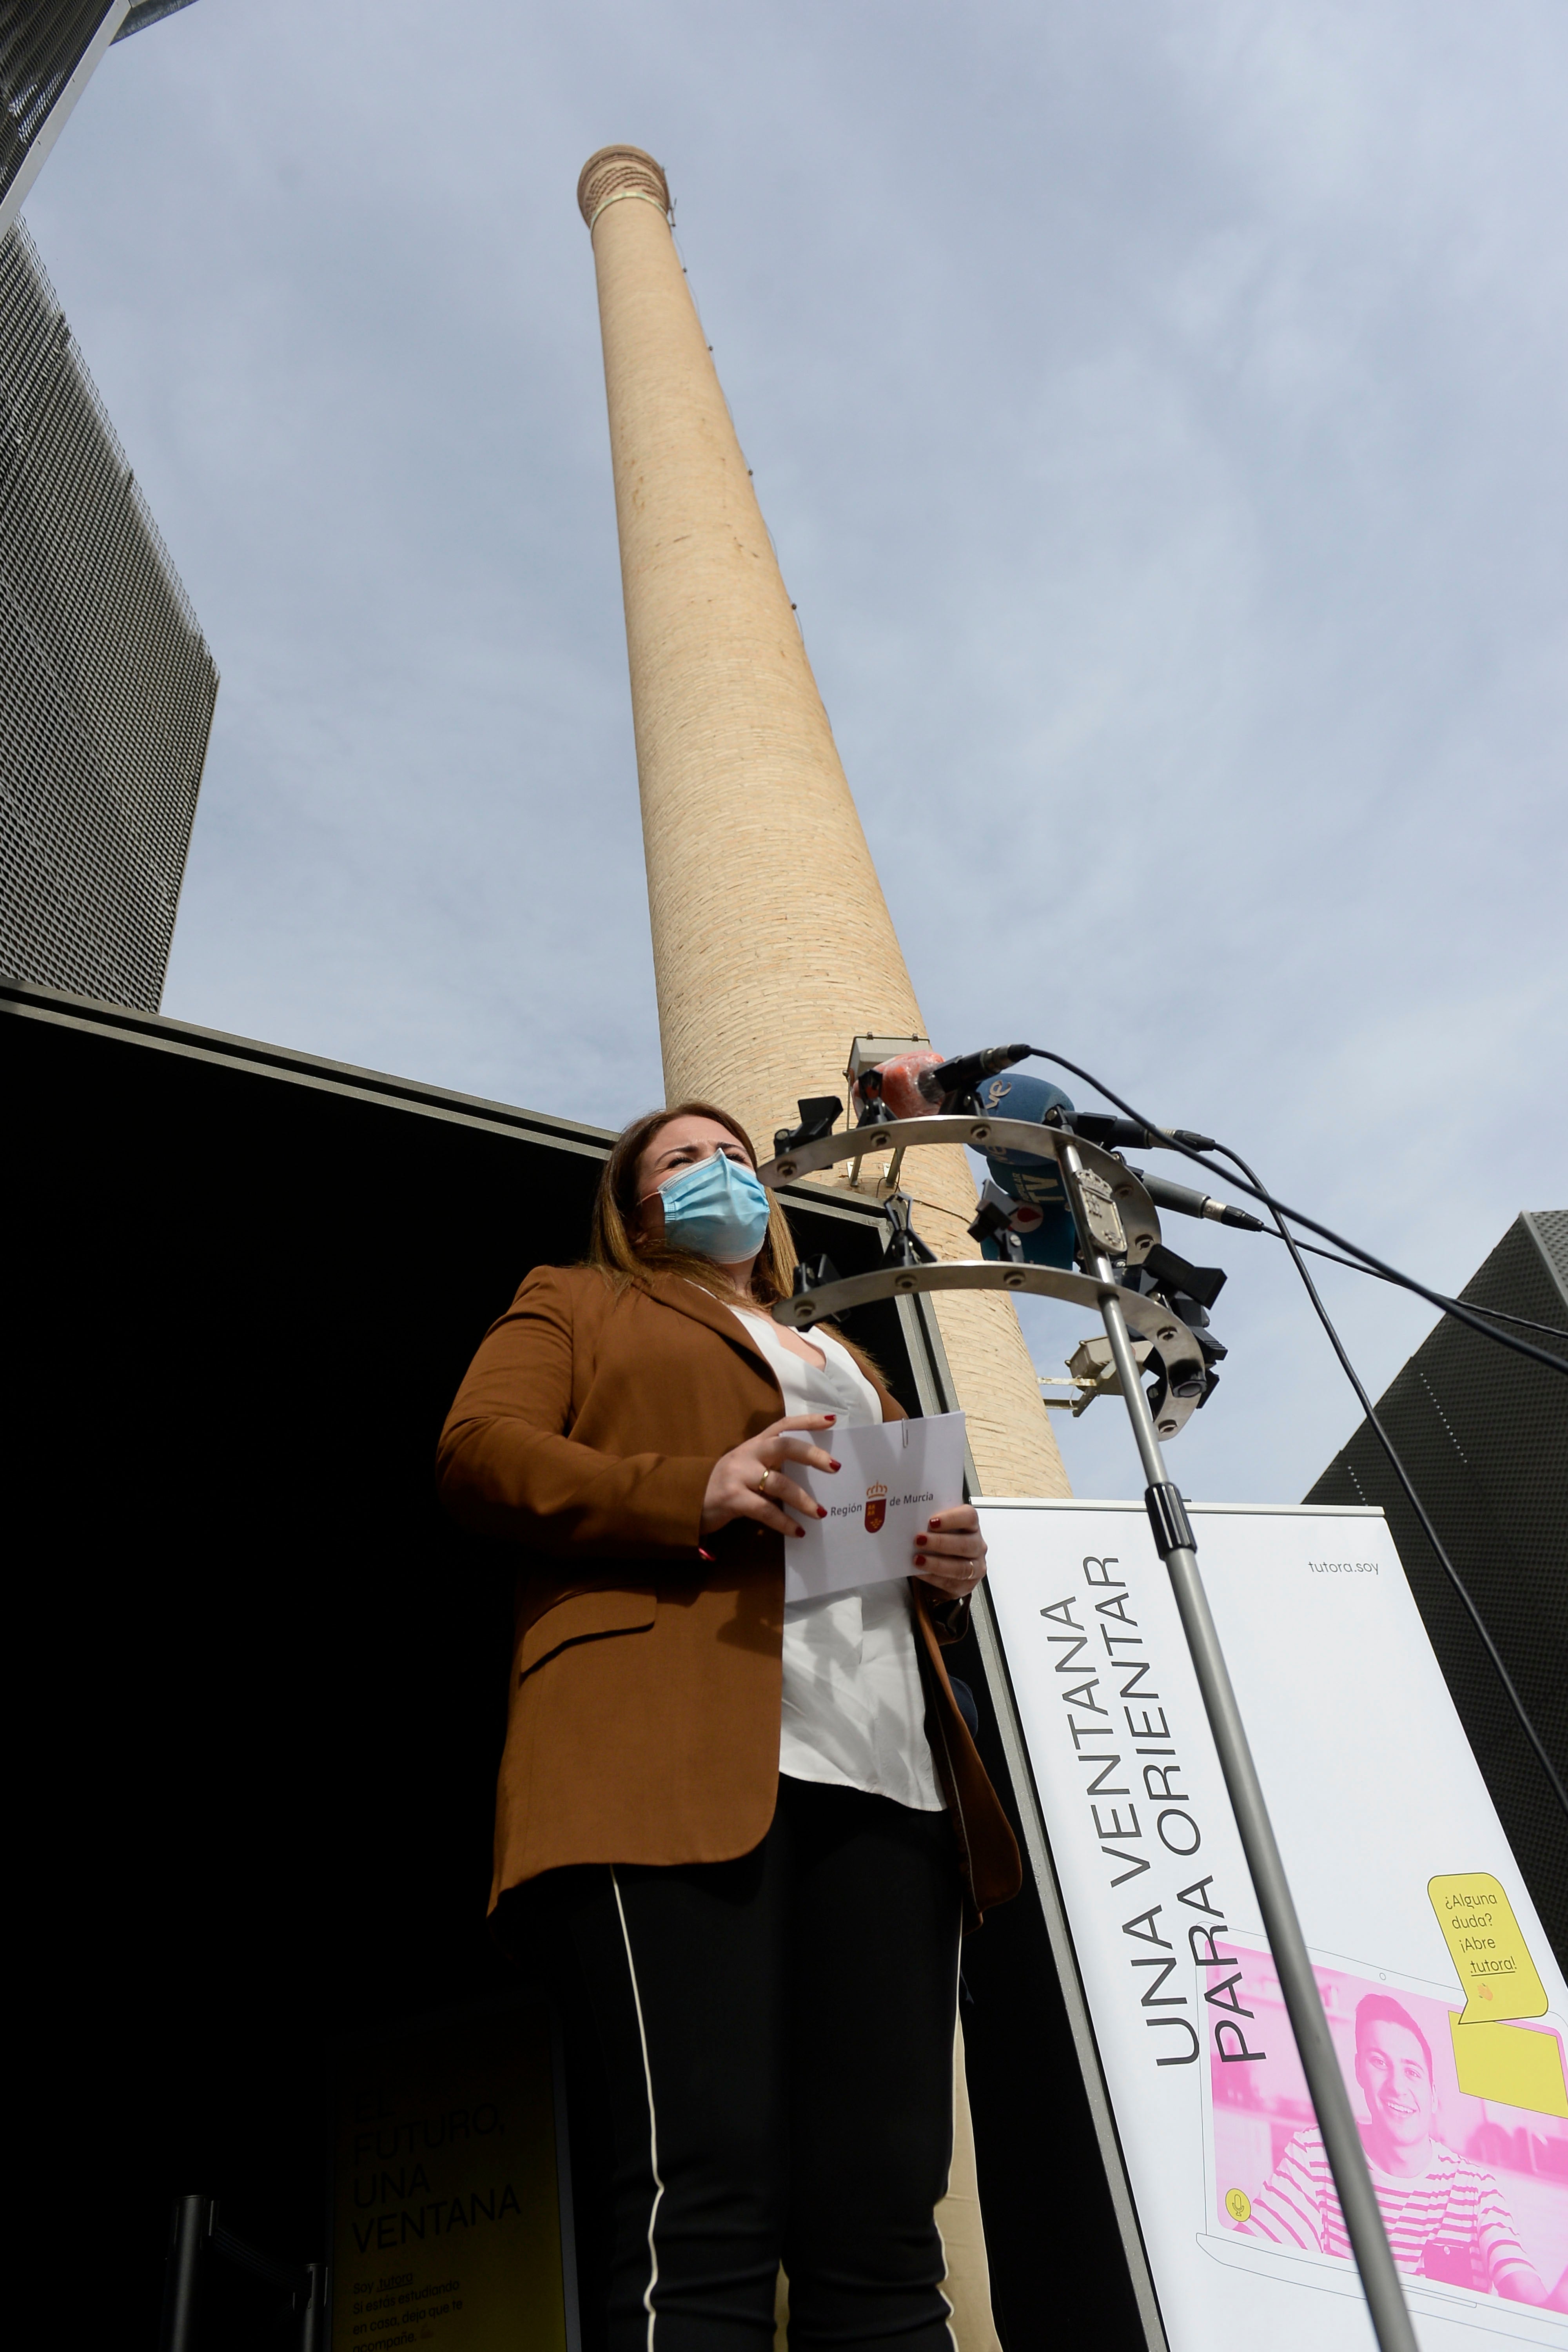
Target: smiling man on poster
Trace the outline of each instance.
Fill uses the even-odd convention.
[[[1515,2221],[1491,2174],[1457,2155],[1434,2136],[1436,2095],[1431,2046],[1413,2015],[1392,1996],[1373,1993],[1360,2000],[1355,2012],[1355,2076],[1369,2109],[1363,2137],[1395,2263],[1406,2272],[1531,2305],[1568,2309],[1568,2271],[1552,2293],[1522,2252]],[[1297,2133],[1251,2208],[1244,2231],[1273,2243],[1351,2259],[1351,2249],[1321,2135],[1315,2128]]]

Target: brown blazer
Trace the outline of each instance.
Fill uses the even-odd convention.
[[[438,1486],[447,1507],[468,1527],[521,1547],[508,1737],[500,1772],[492,1906],[503,1891],[555,1866],[593,1862],[673,1864],[732,1859],[757,1846],[772,1822],[778,1778],[784,1538],[743,1520],[699,1543],[701,1502],[717,1457],[783,1415],[784,1398],[771,1368],[731,1312],[696,1286],[668,1276],[618,1292],[593,1268],[535,1269],[482,1343],[447,1419],[438,1451]],[[931,1748],[953,1822],[973,1916],[1016,1892],[1021,1875],[1016,1842],[952,1698],[939,1644],[963,1633],[968,1603],[936,1629],[926,1585],[912,1583]],[[880,1390],[884,1418],[903,1418],[901,1407]]]

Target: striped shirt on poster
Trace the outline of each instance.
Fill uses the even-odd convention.
[[[1431,2165],[1414,2179],[1370,2169],[1396,2265],[1415,2275],[1426,2270],[1426,2248],[1433,2242],[1468,2248],[1474,2292],[1498,2292],[1499,2274],[1510,2265],[1527,2263],[1511,2214],[1490,2174],[1433,2142]],[[1245,2231],[1280,2243],[1350,2260],[1352,2250],[1320,2132],[1314,2129],[1297,2133],[1253,2204]]]

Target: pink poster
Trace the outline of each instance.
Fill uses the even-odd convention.
[[[1482,2026],[1482,2033],[1531,2032],[1550,2047],[1526,2050],[1533,2104],[1528,2107],[1460,2090],[1453,2030],[1464,2004],[1367,1971],[1319,1967],[1316,1973],[1398,2266],[1440,2289],[1560,2311],[1568,2309],[1568,2110],[1561,2037],[1551,2028]],[[1230,1937],[1236,1968],[1207,1971],[1218,2017],[1233,2003],[1252,2015],[1242,2034],[1220,2037],[1209,2058],[1214,2211],[1209,2224],[1295,2265],[1352,2257],[1270,1958],[1243,1937]]]

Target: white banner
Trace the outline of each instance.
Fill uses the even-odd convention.
[[[1381,1512],[1194,1507],[1198,1559],[1425,2352],[1568,2344],[1563,2281],[1568,2263],[1568,1997],[1444,1683]],[[1373,2341],[1173,1597],[1141,1504],[983,1503],[992,1595],[1171,2352],[1365,2352]]]

